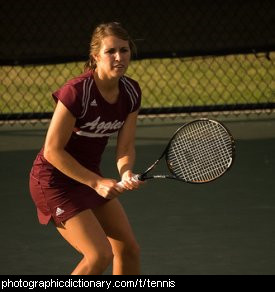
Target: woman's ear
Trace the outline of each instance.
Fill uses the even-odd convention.
[[[95,61],[97,64],[98,60],[98,55],[94,54],[93,53],[92,57]]]

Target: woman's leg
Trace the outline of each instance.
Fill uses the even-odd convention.
[[[64,238],[75,248],[83,255],[83,258],[77,266],[72,273],[72,275],[83,275],[94,274],[92,275],[102,274],[108,266],[113,260],[112,248],[109,242],[106,237],[105,233],[94,214],[91,210],[86,210],[69,219],[63,224],[58,225],[57,229]]]
[[[114,257],[113,262],[113,274],[116,275],[131,274],[136,275],[140,274],[140,262],[139,247],[137,243],[131,227],[126,214],[123,208],[118,199],[112,199],[107,203],[93,210],[94,213],[105,232],[111,244]]]

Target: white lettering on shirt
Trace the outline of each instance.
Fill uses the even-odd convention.
[[[123,126],[124,122],[125,121],[120,121],[116,120],[112,122],[108,122],[102,121],[100,122],[101,117],[100,116],[92,122],[88,122],[84,125],[79,128],[83,129],[87,129],[93,132],[80,131],[78,131],[75,133],[81,136],[92,137],[102,137],[109,136],[118,130]],[[107,131],[111,131],[113,132],[104,133]]]

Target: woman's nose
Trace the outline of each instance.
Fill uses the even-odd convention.
[[[120,52],[117,52],[115,55],[115,59],[118,61],[122,60],[121,59],[121,55]]]

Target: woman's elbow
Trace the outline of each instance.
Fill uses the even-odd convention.
[[[43,155],[46,160],[52,164],[53,164],[53,162],[55,159],[56,155],[58,151],[52,147],[50,146],[45,146],[44,148]]]

